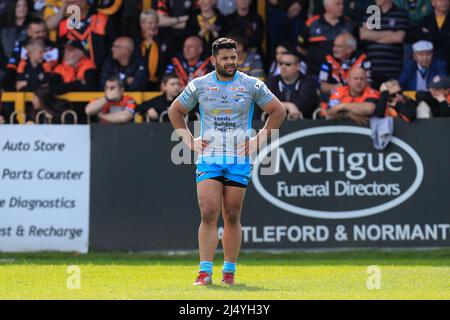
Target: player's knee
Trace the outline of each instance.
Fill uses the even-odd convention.
[[[217,222],[219,209],[214,207],[215,206],[205,206],[201,207],[201,215],[202,223],[211,224],[212,224]]]
[[[234,225],[240,222],[240,211],[241,211],[239,207],[227,207],[226,209],[225,207],[223,214],[224,223]]]

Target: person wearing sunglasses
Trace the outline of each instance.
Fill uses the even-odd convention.
[[[280,71],[280,75],[270,77],[267,84],[269,88],[282,103],[288,115],[288,120],[296,120],[302,118],[311,118],[314,111],[317,107],[319,102],[315,82],[310,78],[304,75],[299,71],[300,57],[297,52],[289,52],[284,54],[279,58],[278,65]]]

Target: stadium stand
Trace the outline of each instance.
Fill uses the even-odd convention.
[[[116,74],[127,84],[124,95],[133,99],[137,105],[148,106],[135,114],[135,122],[141,122],[159,119],[169,98],[161,99],[167,93],[160,87],[165,73],[178,75],[182,89],[191,78],[202,75],[211,70],[208,61],[211,42],[218,37],[233,34],[247,51],[241,57],[240,70],[269,81],[276,75],[282,83],[278,62],[285,53],[293,53],[300,58],[297,77],[303,88],[309,88],[306,96],[313,97],[321,93],[320,100],[314,101],[302,117],[289,117],[289,121],[324,116],[330,94],[334,94],[346,85],[349,71],[354,66],[366,68],[370,87],[381,95],[374,116],[396,116],[409,121],[415,118],[414,110],[420,102],[429,102],[431,116],[448,116],[444,104],[450,101],[445,87],[438,94],[432,94],[433,81],[443,87],[447,83],[434,78],[448,76],[450,56],[449,43],[449,0],[419,0],[413,1],[387,0],[365,1],[335,0],[233,0],[227,1],[205,0],[180,1],[158,0],[112,1],[90,0],[0,0],[0,13],[5,17],[0,24],[0,74],[1,96],[0,123],[28,123],[35,114],[32,107],[33,91],[49,86],[51,95],[66,101],[67,111],[77,112],[77,123],[90,123],[90,118],[85,119],[84,108],[90,101],[104,96],[103,89],[106,79]],[[390,112],[389,98],[397,93],[407,105],[408,114]],[[381,29],[371,29],[367,22],[375,21],[366,7],[375,4],[379,6]],[[196,44],[191,35],[199,36],[204,44],[187,60],[182,46]],[[85,56],[77,56],[75,65],[67,64],[72,51],[83,51]],[[78,20],[67,9],[72,5],[79,6],[81,14]],[[392,80],[399,81],[398,92],[386,89],[386,83],[393,84]],[[420,58],[420,53],[432,51],[432,59]],[[155,109],[143,103],[157,97]],[[79,24],[80,29],[73,28],[74,22]],[[148,110],[160,110],[156,115]],[[261,115],[255,114],[255,119],[259,120]],[[418,103],[412,103],[418,95]],[[309,77],[303,77],[308,70]]]

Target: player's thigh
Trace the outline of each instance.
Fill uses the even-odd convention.
[[[197,183],[197,191],[198,201],[201,213],[203,218],[209,219],[213,219],[218,217],[221,207],[223,192],[223,185],[221,182],[211,179],[207,179]]]
[[[244,200],[246,192],[246,188],[237,187],[233,186],[225,186],[223,191],[222,212],[224,220],[233,223],[239,221]]]

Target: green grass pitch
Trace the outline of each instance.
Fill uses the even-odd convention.
[[[127,254],[123,253],[78,255],[57,253],[17,254],[0,254],[0,299],[194,299],[259,299],[263,300],[292,299],[450,299],[450,249],[422,251],[346,251],[330,253],[285,253],[279,254],[243,253],[239,259],[236,277],[237,285],[233,287],[224,287],[220,285],[222,258],[217,254],[213,275],[214,285],[200,288],[192,286],[198,267],[198,261],[196,255]],[[380,289],[369,290],[366,285],[368,278],[375,275],[367,273],[368,266],[377,265],[380,271]],[[79,274],[67,269],[69,265],[79,266]],[[68,289],[68,283],[72,285],[79,283],[80,289]]]

